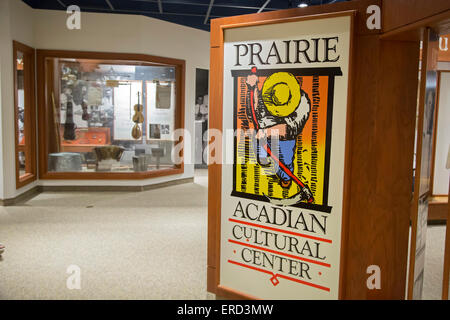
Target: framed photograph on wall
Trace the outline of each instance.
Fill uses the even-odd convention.
[[[171,92],[172,86],[171,82],[157,82],[156,87],[156,108],[161,109],[170,109],[171,107]]]

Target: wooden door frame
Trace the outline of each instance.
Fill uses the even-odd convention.
[[[36,180],[37,176],[36,133],[36,113],[35,102],[36,98],[35,91],[35,49],[17,41],[13,40],[13,48],[14,98],[14,130],[15,152],[15,161],[16,189],[19,189]],[[24,115],[25,151],[25,174],[20,177],[19,151],[20,147],[18,137],[19,130],[18,123],[18,103],[17,72],[17,54],[18,50],[28,57],[29,62],[24,65],[24,105],[25,103]],[[25,77],[26,69],[30,75]]]

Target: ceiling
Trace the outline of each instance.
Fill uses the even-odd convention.
[[[296,7],[302,2],[312,5],[317,5],[338,2],[347,0],[22,0],[33,8],[41,9],[64,10],[70,5],[75,5],[79,6],[82,12],[97,12],[123,14],[132,14],[143,15],[203,30],[209,31],[210,26],[209,21],[215,18],[278,10]]]

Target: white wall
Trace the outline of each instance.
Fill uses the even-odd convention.
[[[12,198],[23,191],[15,191],[14,150],[14,145],[12,69],[12,50],[10,42],[14,39],[39,49],[54,49],[65,50],[139,53],[186,60],[185,97],[185,128],[194,133],[194,123],[195,89],[195,68],[209,69],[209,33],[207,32],[143,16],[94,13],[81,13],[81,30],[70,30],[66,28],[66,20],[68,16],[64,11],[42,10],[36,10],[32,9],[19,0],[0,0],[0,26],[6,25],[4,18],[11,22],[10,32],[0,29],[2,61],[0,65],[0,70],[7,69],[0,79],[2,83],[2,125],[3,143],[7,145],[0,160],[2,162],[4,187],[1,198]],[[193,165],[186,165],[184,174],[176,176],[163,177],[155,179],[126,181],[120,180],[72,180],[68,181],[52,180],[39,181],[39,185],[144,185],[178,179],[192,177],[194,173]],[[194,143],[191,143],[191,158],[194,153]],[[8,56],[4,59],[3,54],[8,52]],[[2,33],[10,33],[9,38]],[[4,106],[10,109],[5,113]],[[192,133],[192,142],[194,137]]]
[[[444,195],[448,194],[449,188],[449,177],[450,171],[446,167],[447,156],[450,144],[450,72],[442,72],[440,80],[439,98],[436,144],[435,162],[433,182],[433,194],[438,195]]]
[[[22,193],[35,186],[37,182],[32,183],[16,191],[15,170],[15,151],[14,128],[14,87],[13,64],[13,56],[12,41],[16,40],[30,46],[34,47],[34,40],[33,25],[34,21],[33,10],[23,2],[18,0],[0,0],[0,71],[1,93],[0,103],[1,105],[1,122],[0,139],[2,147],[0,161],[1,168],[0,173],[1,175],[0,198],[5,199],[13,197],[20,193]]]

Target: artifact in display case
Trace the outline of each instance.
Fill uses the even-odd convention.
[[[148,166],[150,162],[149,160],[149,156],[145,154],[141,154],[137,156],[133,156],[133,170],[137,172],[143,172],[148,170]]]
[[[153,155],[156,159],[156,168],[159,169],[160,165],[160,160],[164,155],[164,148],[152,148],[152,157]]]
[[[97,164],[96,171],[110,171],[114,168],[120,168],[120,160],[125,149],[124,147],[111,145],[109,146],[100,146],[94,148],[97,158]]]
[[[135,112],[133,116],[133,121],[135,124],[132,129],[132,135],[135,140],[140,139],[142,136],[141,124],[144,122],[143,107],[144,106],[140,104],[140,94],[139,92],[137,93],[138,97],[138,103],[134,105],[134,110]]]
[[[61,152],[59,153],[55,153],[49,154],[49,162],[48,166],[50,171],[61,172],[74,172],[81,171],[83,162],[81,154],[77,153],[69,152]]]
[[[77,82],[73,89],[73,100],[76,105],[81,105],[82,109],[82,120],[87,121],[89,120],[88,107],[88,106],[84,98],[84,96],[86,92],[86,86],[84,81],[77,81]]]
[[[75,124],[73,121],[73,107],[72,102],[68,101],[66,107],[66,120],[64,126],[64,140],[74,140],[76,139],[75,128]]]
[[[102,146],[111,144],[110,128],[97,127],[99,128],[76,128],[75,133],[76,139],[71,141],[67,140],[63,140],[61,147],[61,151],[66,152],[93,152],[93,148],[96,146]]]

